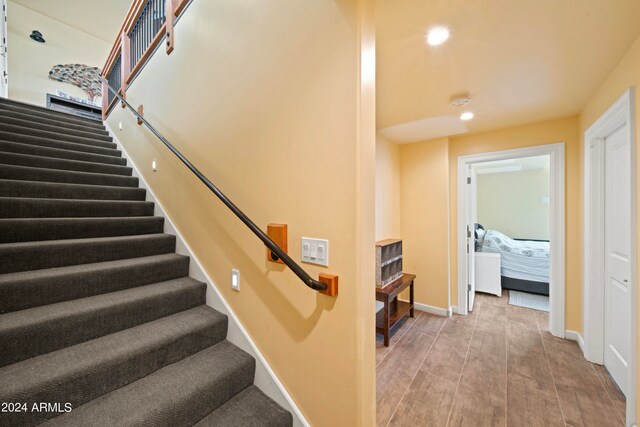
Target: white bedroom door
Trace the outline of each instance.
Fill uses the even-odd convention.
[[[7,11],[6,0],[0,0],[0,2],[2,9],[0,13],[0,89],[0,97],[8,98],[8,72],[7,57],[8,53],[7,44]]]
[[[477,174],[470,164],[467,173],[467,182],[468,186],[467,197],[467,225],[466,229],[467,237],[467,274],[468,310],[472,311],[474,306],[475,298],[475,224],[477,221]]]
[[[630,205],[630,143],[624,127],[611,133],[605,140],[605,285],[605,299],[604,364],[623,393],[627,392],[628,362],[630,355],[630,318],[631,296],[629,281],[631,269],[630,260],[630,232],[631,228]]]

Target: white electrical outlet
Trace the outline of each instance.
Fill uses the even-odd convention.
[[[324,266],[328,266],[329,260],[329,244],[328,240],[302,237],[302,261],[305,262]]]
[[[122,122],[119,122],[118,124],[119,130],[122,130],[123,128]]]
[[[156,160],[153,160],[152,163],[152,169],[154,172],[157,171],[157,164]]]
[[[231,282],[232,289],[239,291],[240,289],[240,271],[237,269],[232,269],[232,284]]]

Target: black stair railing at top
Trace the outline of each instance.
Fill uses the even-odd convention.
[[[109,86],[115,88],[120,89],[122,84],[122,73],[121,68],[122,58],[122,54],[120,53],[115,60],[111,69],[107,75],[107,81]],[[115,92],[109,91],[107,95],[107,105],[111,105],[112,102],[115,97]]]
[[[187,159],[156,129],[113,88],[107,80],[107,85],[109,92],[114,94],[137,118],[141,122],[184,164],[197,176],[199,180],[213,192],[272,252],[274,259],[280,259],[286,265],[309,287],[315,290],[322,291],[328,289],[326,284],[314,279],[298,264],[272,240],[218,188],[205,176]]]
[[[162,26],[166,21],[165,0],[147,0],[138,18],[129,34],[130,44],[130,70],[135,67],[160,30]]]

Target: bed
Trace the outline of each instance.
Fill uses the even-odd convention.
[[[545,295],[549,295],[549,241],[513,239],[496,230],[484,230],[479,224],[476,228],[476,251],[499,253],[501,257],[501,288]]]

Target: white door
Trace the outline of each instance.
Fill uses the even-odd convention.
[[[6,0],[0,0],[0,4],[2,5],[2,10],[0,16],[0,92],[0,97],[8,98],[8,72],[7,57],[8,53],[7,44],[7,19]]]
[[[467,225],[466,229],[467,237],[467,279],[468,301],[468,310],[472,312],[475,299],[475,224],[477,221],[477,175],[471,166],[468,166],[467,177]]]
[[[630,232],[631,228],[630,205],[630,145],[624,127],[611,133],[605,140],[605,300],[604,363],[613,378],[625,395],[627,390],[628,364],[630,353],[630,319],[631,293],[629,287],[630,269]]]

